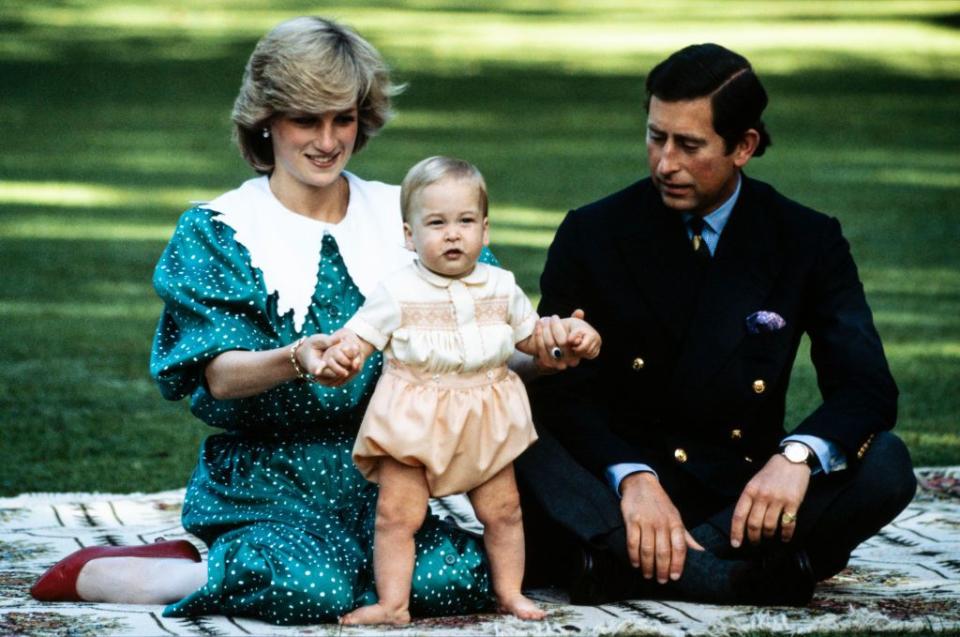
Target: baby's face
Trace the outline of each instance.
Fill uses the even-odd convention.
[[[407,248],[415,250],[422,264],[430,270],[444,276],[454,278],[465,276],[473,270],[482,248],[489,243],[487,221],[480,207],[480,199],[477,185],[470,180],[447,177],[426,187],[414,197],[415,212],[404,226]]]

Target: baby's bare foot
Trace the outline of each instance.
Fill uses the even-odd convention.
[[[341,625],[354,625],[387,624],[400,625],[410,623],[411,619],[409,612],[406,608],[400,609],[393,609],[385,607],[378,603],[359,608],[345,615],[338,620]]]
[[[545,617],[546,613],[541,609],[531,600],[521,594],[517,594],[516,596],[505,599],[499,601],[500,612],[509,613],[521,619],[528,620],[541,620]]]

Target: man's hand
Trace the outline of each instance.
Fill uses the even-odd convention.
[[[796,529],[796,515],[806,493],[810,479],[810,469],[807,465],[792,463],[778,453],[773,456],[745,487],[735,507],[730,534],[732,547],[738,547],[742,544],[745,532],[749,541],[754,544],[760,543],[761,537],[768,539],[774,537],[779,525],[782,542],[790,542]]]
[[[656,575],[657,581],[662,584],[670,580],[677,580],[681,577],[688,547],[704,550],[684,527],[680,514],[660,484],[656,476],[649,472],[638,472],[627,476],[621,483],[621,509],[626,529],[628,553],[632,566],[641,568],[644,577],[649,579]]]
[[[542,370],[560,371],[579,364],[581,356],[574,353],[572,349],[574,344],[569,342],[568,327],[567,320],[555,315],[539,318],[532,337],[532,345],[535,352],[534,357],[538,366]],[[582,309],[575,309],[571,315],[570,319],[583,320],[585,315]],[[558,350],[560,354],[559,359],[554,355]]]

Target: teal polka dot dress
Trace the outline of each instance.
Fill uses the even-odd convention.
[[[280,625],[331,622],[350,610],[376,601],[372,556],[377,487],[363,479],[350,460],[354,437],[380,370],[381,355],[370,356],[358,377],[344,387],[332,388],[297,381],[285,383],[252,398],[216,401],[205,386],[203,369],[209,360],[227,350],[266,350],[288,345],[302,334],[329,333],[344,325],[365,299],[349,275],[334,236],[324,235],[315,291],[302,328],[296,329],[290,312],[278,314],[276,293],[268,294],[261,271],[252,266],[249,251],[236,241],[233,228],[216,220],[217,213],[199,207],[185,212],[155,271],[154,284],[165,305],[152,346],[151,371],[165,397],[175,401],[190,395],[192,413],[209,425],[225,430],[204,440],[196,468],[187,487],[183,512],[183,527],[209,545],[207,584],[164,610],[167,617],[218,614],[252,616]],[[414,616],[465,614],[492,608],[487,561],[478,539],[430,515],[416,536],[416,564],[412,584],[411,611]],[[487,251],[484,261],[496,262]]]

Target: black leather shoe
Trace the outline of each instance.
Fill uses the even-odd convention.
[[[630,566],[621,563],[609,552],[581,546],[575,560],[568,587],[571,603],[577,605],[597,605],[630,598],[637,575]]]
[[[778,550],[768,552],[758,561],[751,564],[733,578],[732,584],[738,597],[745,603],[771,605],[806,606],[812,598],[816,580],[809,557],[805,551],[793,551]]]

